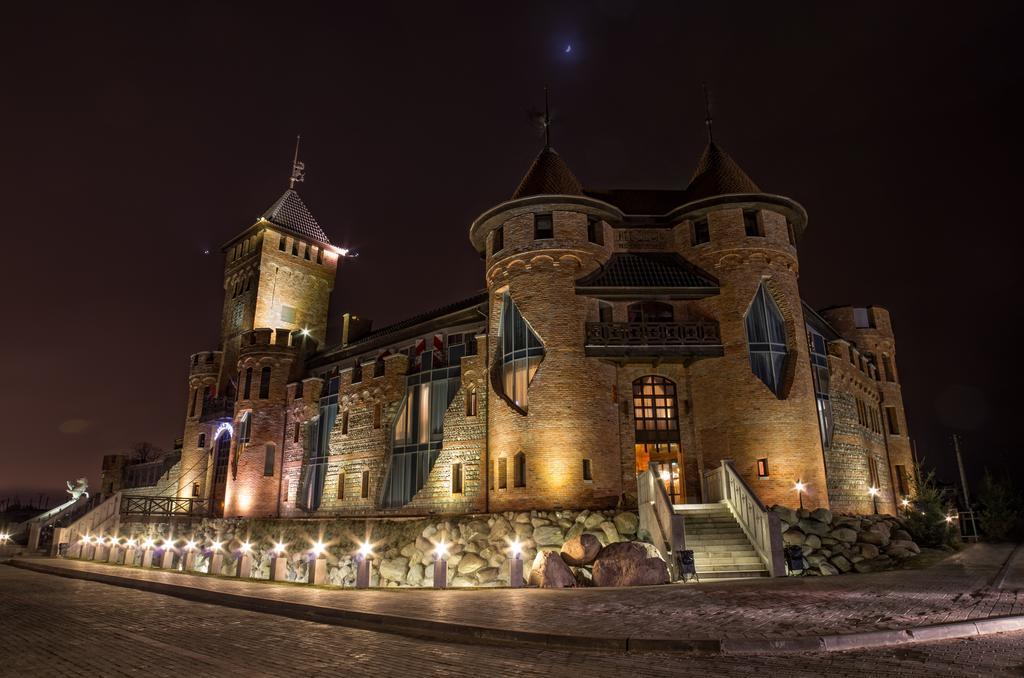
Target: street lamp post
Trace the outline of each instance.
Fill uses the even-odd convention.
[[[794,486],[795,491],[798,493],[799,509],[803,510],[802,495],[805,491],[806,485],[801,481],[803,480],[798,480]]]
[[[447,588],[447,561],[446,557],[448,549],[447,544],[442,541],[436,544],[433,554],[434,558],[433,581],[434,588]]]
[[[522,548],[517,539],[511,545],[512,558],[509,561],[510,572],[509,585],[512,588],[518,588],[523,586],[523,571]]]
[[[356,556],[357,565],[356,580],[356,588],[368,588],[370,581],[370,575],[372,552],[372,546],[368,542],[360,545],[359,549]]]
[[[871,495],[873,506],[873,513],[878,516],[877,496],[878,498],[879,490],[877,487],[871,486],[868,490],[870,497]]]

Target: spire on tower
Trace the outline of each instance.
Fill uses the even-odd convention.
[[[305,166],[303,162],[299,161],[299,148],[301,139],[301,135],[297,135],[297,138],[291,175],[289,180],[290,184],[289,188],[293,190],[296,183],[304,182],[305,174]]]
[[[705,106],[705,123],[707,127],[708,139],[708,143],[714,143],[712,126],[713,120],[711,115],[708,90],[706,82],[702,82],[702,86]]]
[[[545,136],[545,149],[551,149],[550,134],[550,129],[551,123],[549,105],[548,87],[544,86],[545,100],[544,122]]]

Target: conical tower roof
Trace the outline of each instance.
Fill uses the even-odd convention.
[[[546,146],[536,158],[511,198],[513,200],[536,195],[568,195],[579,196],[583,195],[582,187],[565,162],[553,148]]]
[[[687,201],[691,201],[724,194],[738,194],[761,193],[760,189],[755,183],[730,156],[711,140],[704,151],[692,176],[686,192]]]
[[[297,192],[293,189],[289,188],[261,217],[276,226],[295,235],[321,243],[331,245],[330,241]]]

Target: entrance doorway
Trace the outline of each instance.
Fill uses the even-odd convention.
[[[676,384],[668,378],[652,375],[639,378],[633,382],[636,469],[638,474],[651,468],[660,477],[672,503],[686,503],[682,472]]]
[[[210,496],[210,509],[214,517],[223,517],[230,451],[231,445],[231,432],[226,427],[220,434],[215,443],[214,450],[214,470],[212,488]]]

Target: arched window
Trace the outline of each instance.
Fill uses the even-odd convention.
[[[758,288],[750,307],[747,312],[745,322],[751,368],[753,373],[768,386],[777,397],[781,397],[782,377],[788,353],[783,316],[777,304],[762,283]]]
[[[516,408],[525,414],[528,408],[528,385],[532,380],[543,358],[544,350],[543,344],[519,311],[509,294],[505,292],[499,331],[502,384],[502,395]]]
[[[251,397],[252,373],[252,368],[246,368],[245,373],[243,391],[243,399],[248,401]]]
[[[261,375],[259,395],[259,399],[268,399],[269,395],[271,374],[271,366],[264,366],[261,371]]]
[[[522,452],[518,452],[514,458],[514,487],[520,488],[526,486],[526,467],[525,454]]]
[[[629,322],[649,323],[662,322],[672,322],[674,319],[674,309],[669,303],[648,301],[649,302],[637,302],[629,305],[628,310],[628,318]]]

